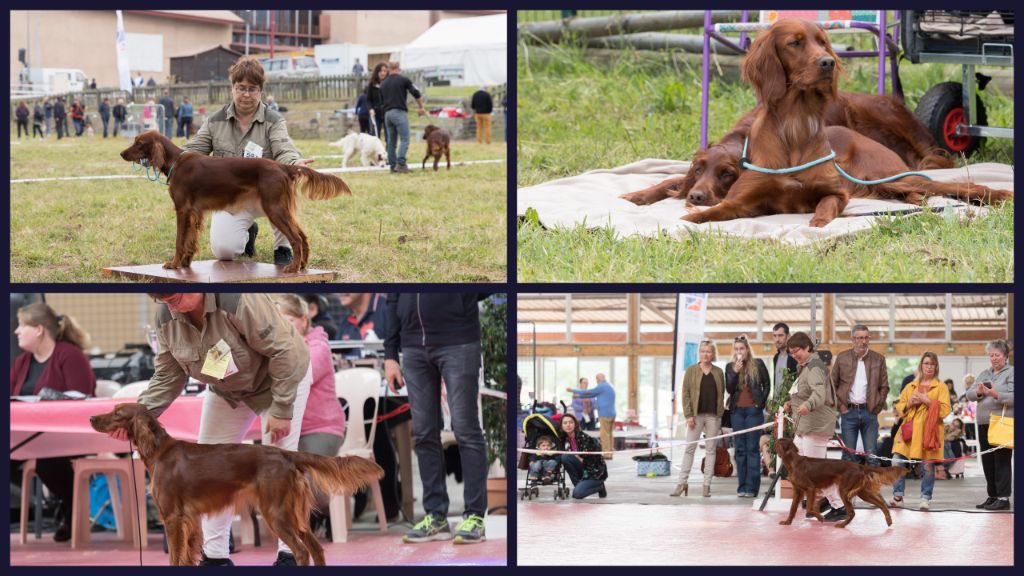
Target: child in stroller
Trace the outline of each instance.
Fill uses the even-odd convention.
[[[524,487],[519,490],[520,499],[532,499],[539,496],[539,486],[551,485],[555,487],[554,499],[566,499],[570,492],[565,483],[565,473],[556,454],[529,454],[524,452],[519,456],[518,469],[528,471]],[[558,434],[555,419],[540,413],[534,413],[525,418],[522,425],[525,441],[525,447],[534,450],[554,450],[558,444],[557,440]]]
[[[537,443],[537,449],[541,451],[539,454],[532,455],[529,471],[528,479],[534,483],[549,484],[553,481],[559,462],[556,455],[550,454],[550,451],[555,448],[555,440],[550,436],[545,435],[538,438]]]

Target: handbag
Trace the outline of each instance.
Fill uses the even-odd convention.
[[[1005,414],[1005,405],[1000,416],[991,415],[988,431],[988,441],[990,445],[1006,447],[1011,449],[1014,447],[1013,426],[1013,417],[1006,417]]]
[[[913,435],[913,420],[908,420],[901,425],[900,430],[902,440],[906,443],[910,443]]]
[[[717,477],[731,477],[733,473],[733,468],[728,450],[723,446],[718,446],[716,449],[716,460],[713,475]],[[700,470],[703,474],[704,471],[706,458],[702,458]]]

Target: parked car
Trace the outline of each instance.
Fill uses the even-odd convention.
[[[268,79],[280,79],[313,78],[319,77],[319,70],[313,57],[309,56],[286,56],[264,59],[262,63]]]

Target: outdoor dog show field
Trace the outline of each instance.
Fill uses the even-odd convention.
[[[519,281],[646,282],[1012,282],[1014,277],[1014,201],[982,206],[905,205],[897,212],[873,209],[855,220],[847,212],[823,229],[805,225],[812,215],[794,225],[780,215],[696,225],[678,221],[688,210],[678,198],[638,207],[618,196],[644,187],[608,189],[635,172],[662,173],[671,161],[672,176],[682,176],[701,146],[702,55],[678,49],[652,50],[568,34],[554,40],[531,38],[528,32],[540,22],[559,19],[557,12],[520,12],[517,66],[517,272]],[[710,58],[708,145],[720,140],[757,102],[751,84],[740,79],[741,56],[722,54]],[[1013,191],[1013,138],[987,137],[973,155],[953,154],[954,169],[933,171]],[[1013,67],[976,67],[985,90],[978,92],[988,126],[1013,128]],[[898,66],[907,108],[913,113],[930,87],[960,80],[964,76],[960,64],[914,64],[903,58]],[[838,84],[839,91],[877,94],[878,58],[842,58]],[[878,49],[872,34],[829,34],[833,44],[865,51]],[[743,221],[768,231],[744,236],[719,224],[737,224]],[[867,222],[852,232],[829,234],[852,220]],[[658,31],[689,35],[701,39],[700,28]],[[602,195],[598,208],[586,201],[586,194]],[[979,179],[998,172],[997,181]],[[588,11],[583,17],[611,14]],[[801,241],[789,241],[798,229]],[[886,60],[886,75],[891,81],[891,68]]]
[[[419,170],[427,145],[419,139],[428,120],[417,117],[412,107],[412,141],[408,151],[409,174],[390,174],[387,169],[363,170],[359,159],[349,163],[350,172],[331,172],[347,183],[354,194],[323,201],[299,200],[299,220],[310,240],[310,268],[337,271],[336,281],[377,282],[475,282],[506,280],[506,147],[499,129],[490,145],[468,140],[451,141],[452,168],[446,171],[443,156],[437,173],[432,170],[432,157],[423,171]],[[12,140],[10,148],[11,282],[96,282],[108,280],[100,272],[104,267],[164,263],[174,254],[176,230],[173,206],[165,184],[149,181],[118,155],[132,143],[128,138],[68,137],[58,141],[52,136],[46,140]],[[329,144],[341,137],[300,138],[292,128],[293,140],[304,158],[315,158],[311,167],[323,171],[341,167],[341,149]],[[260,218],[255,261],[273,263],[273,235],[267,218]],[[209,239],[210,214],[206,216],[196,260],[213,260]],[[286,116],[294,114],[302,114],[302,105],[291,108]],[[81,178],[27,182],[20,179]],[[185,138],[174,138],[175,145],[183,146]]]

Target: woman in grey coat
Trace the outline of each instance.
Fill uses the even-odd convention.
[[[986,347],[991,366],[978,375],[974,383],[966,392],[967,400],[978,402],[976,415],[978,427],[979,447],[984,452],[992,447],[987,440],[991,415],[1013,417],[1014,393],[1014,367],[1007,364],[1009,350],[1006,340],[996,340],[989,343]],[[1011,506],[1009,500],[1012,489],[1012,448],[1003,448],[982,455],[982,465],[987,484],[987,499],[975,507],[979,509],[992,510],[1009,510]]]

